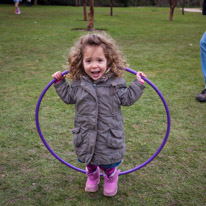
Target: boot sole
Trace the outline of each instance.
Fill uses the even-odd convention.
[[[98,187],[95,189],[91,189],[85,188],[85,192],[89,192],[93,193],[98,191]]]
[[[97,187],[93,189],[91,188],[86,188],[85,186],[85,192],[97,192],[98,188],[98,184],[100,183],[100,180],[99,180],[96,186]]]
[[[110,197],[112,197],[116,195],[117,193],[117,188],[116,191],[115,191],[111,193],[104,192],[104,195]]]

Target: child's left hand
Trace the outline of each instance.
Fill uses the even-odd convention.
[[[136,78],[137,80],[144,84],[144,80],[140,77],[143,76],[141,77],[146,77],[146,76],[143,72],[139,71],[138,73],[137,71]]]

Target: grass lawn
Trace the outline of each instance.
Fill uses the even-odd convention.
[[[95,8],[95,29],[104,29],[115,39],[124,53],[130,68],[143,71],[152,82],[157,86],[164,96],[168,104],[171,115],[171,131],[168,141],[161,153],[147,166],[133,173],[119,177],[119,187],[118,194],[112,198],[108,198],[103,195],[103,180],[102,178],[98,192],[94,194],[89,194],[84,192],[86,176],[67,167],[54,158],[44,146],[40,139],[35,126],[35,109],[38,98],[43,89],[51,79],[51,74],[58,70],[64,71],[68,52],[76,39],[86,32],[73,30],[77,28],[85,29],[87,24],[83,19],[83,8],[52,6],[21,7],[22,14],[18,16],[12,13],[13,5],[0,5],[0,112],[0,206],[28,206],[32,205],[43,206],[72,206],[119,205],[135,206],[139,205],[148,206],[156,205],[165,206],[201,206],[206,205],[206,103],[200,103],[195,100],[195,96],[205,87],[201,69],[199,42],[206,28],[206,17],[198,13],[186,13],[182,16],[180,8],[175,8],[174,22],[169,22],[169,8],[154,8],[150,7],[132,8],[114,8],[114,17],[109,17],[109,8]],[[124,117],[127,152],[122,165],[120,167],[121,171],[125,171],[145,162],[159,147],[164,137],[167,125],[165,111],[161,100],[150,86],[146,85],[145,91],[141,99],[131,107],[122,107]],[[65,104],[59,99],[52,86],[45,95],[40,108],[40,124],[44,135],[51,148],[62,158],[77,167],[84,169],[84,165],[77,162],[73,149],[71,131],[73,124],[74,106]],[[134,75],[126,72],[125,77],[128,84],[134,79]]]

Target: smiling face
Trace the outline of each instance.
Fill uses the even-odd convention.
[[[105,56],[103,48],[100,46],[86,46],[84,50],[83,61],[84,70],[86,73],[88,75],[95,81],[101,78],[105,73],[107,69],[107,60]]]

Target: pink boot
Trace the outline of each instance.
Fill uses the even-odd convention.
[[[98,189],[98,185],[100,181],[100,176],[99,167],[97,167],[96,171],[95,171],[91,173],[88,172],[88,171],[86,167],[86,173],[88,178],[87,179],[85,190],[87,192],[96,192]]]
[[[105,196],[109,196],[111,197],[116,195],[118,186],[117,187],[118,180],[118,176],[120,172],[121,171],[116,169],[118,168],[115,168],[115,171],[108,177],[103,171],[104,183],[104,194]]]

